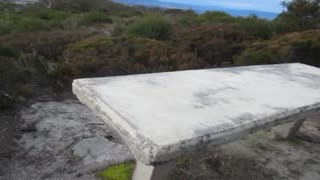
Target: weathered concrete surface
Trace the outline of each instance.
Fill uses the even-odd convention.
[[[237,139],[256,130],[298,119],[314,111],[318,111],[320,107],[320,69],[302,64],[289,64],[230,68],[187,71],[164,73],[113,77],[75,80],[73,84],[73,91],[81,101],[95,111],[109,125],[116,129],[126,142],[137,159],[147,164],[173,159],[179,155],[200,147],[209,143],[220,144]]]

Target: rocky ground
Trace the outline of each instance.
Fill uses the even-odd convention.
[[[44,180],[67,179],[92,180],[96,179],[95,172],[109,165],[134,160],[127,148],[116,135],[97,117],[77,100],[63,98],[58,100],[54,99],[37,100],[18,111],[1,112],[0,119],[0,180]],[[296,141],[277,141],[272,138],[270,132],[259,132],[239,141],[218,147],[211,147],[207,150],[198,152],[191,156],[183,157],[178,160],[176,168],[171,175],[171,179],[192,180],[232,179],[239,180],[273,179],[290,180],[296,179],[307,180],[320,180],[320,118],[314,118],[306,121]]]

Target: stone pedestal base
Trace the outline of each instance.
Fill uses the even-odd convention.
[[[173,170],[176,164],[175,165],[175,161],[170,161],[172,162],[169,162],[153,166],[151,165],[146,165],[140,162],[138,162],[136,163],[136,167],[133,176],[133,180],[167,180],[170,173],[172,169]]]
[[[272,131],[274,138],[274,139],[279,140],[293,139],[295,138],[297,133],[302,125],[306,118],[302,118],[298,120],[294,122],[293,122],[278,126],[273,128]]]

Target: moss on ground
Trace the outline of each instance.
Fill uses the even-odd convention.
[[[97,173],[96,176],[99,178],[109,180],[130,180],[132,176],[134,170],[135,164],[133,163],[122,163],[124,164],[113,165],[115,166],[110,166],[103,170]]]

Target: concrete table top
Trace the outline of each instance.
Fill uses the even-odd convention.
[[[81,101],[96,112],[103,120],[120,134],[137,159],[146,164],[155,164],[159,162],[170,160],[180,155],[201,147],[210,142],[217,145],[238,139],[256,130],[287,122],[300,115],[312,111],[318,111],[320,107],[320,69],[299,63],[287,64],[239,67],[231,68],[197,70],[112,77],[84,79],[78,79],[73,82],[73,91]]]

